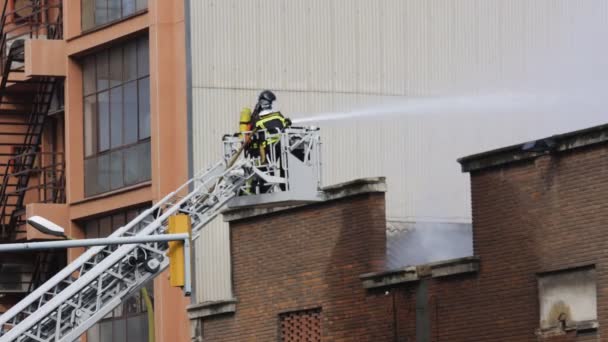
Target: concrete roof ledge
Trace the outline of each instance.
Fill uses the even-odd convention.
[[[384,287],[418,281],[423,278],[438,278],[455,275],[473,273],[479,272],[479,257],[470,256],[461,258],[447,260],[403,268],[381,272],[364,274],[360,276],[364,288],[371,289]]]
[[[401,269],[388,271],[384,272],[364,274],[360,276],[364,288],[369,289],[383,287],[398,284],[418,281],[420,278],[418,274],[416,266],[409,266]]]
[[[213,301],[204,302],[202,303],[189,305],[187,308],[187,312],[190,320],[193,320],[201,318],[229,313],[234,313],[236,310],[236,299],[229,299],[231,300]]]
[[[301,203],[290,205],[281,205],[280,203],[275,206],[269,206],[268,202],[261,206],[252,206],[240,208],[230,209],[223,212],[224,221],[228,222],[268,214],[286,210],[311,204],[319,203],[367,193],[376,193],[380,192],[385,193],[387,189],[385,177],[370,177],[358,179],[321,188],[322,198],[320,202]]]
[[[528,143],[539,143],[539,149],[524,149],[525,144],[519,144],[501,148],[468,156],[458,159],[463,172],[471,172],[522,161],[531,160],[546,155],[554,153],[560,153],[584,147],[600,144],[604,144],[608,142],[608,124],[605,124],[584,129],[535,140]]]
[[[324,187],[321,189],[325,195],[325,200],[331,200],[355,195],[365,193],[382,192],[386,192],[387,190],[385,177],[370,177],[366,178],[361,178],[346,182]]]

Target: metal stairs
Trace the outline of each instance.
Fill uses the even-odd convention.
[[[62,39],[62,14],[61,7],[51,6],[40,0],[35,0],[28,7],[29,17],[21,17],[18,23],[7,23],[7,18],[15,13],[6,12],[8,1],[4,3],[2,18],[0,24],[0,51],[4,52],[0,85],[0,115],[23,118],[21,122],[14,123],[8,122],[0,124],[0,129],[15,124],[24,130],[8,132],[0,131],[0,135],[7,136],[11,135],[17,138],[13,141],[0,143],[0,147],[7,147],[12,150],[0,153],[4,160],[0,165],[3,169],[0,191],[0,242],[13,241],[24,223],[25,207],[24,199],[28,191],[34,189],[29,186],[31,178],[40,174],[40,170],[35,168],[35,164],[41,153],[42,136],[53,97],[62,85],[62,80],[55,77],[38,77],[24,78],[25,45],[24,39],[40,38],[43,30],[45,39]],[[51,9],[56,9],[56,18],[45,23],[38,22],[41,13],[49,14]],[[63,184],[63,173],[54,176],[49,186],[57,188]],[[63,193],[57,193],[56,202],[63,200]]]

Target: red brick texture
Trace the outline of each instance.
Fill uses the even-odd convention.
[[[478,171],[471,175],[474,243],[474,253],[481,261],[478,275],[465,275],[432,281],[429,291],[429,301],[432,341],[591,341],[608,340],[608,234],[608,146],[602,145],[539,158],[534,161],[515,163],[500,167]],[[537,275],[544,272],[572,268],[594,264],[597,276],[598,332],[577,336],[576,332],[550,337],[539,337],[536,333],[539,323],[539,304],[537,284]],[[415,329],[404,332],[410,341],[415,339]],[[416,289],[414,284],[399,289],[402,291]],[[411,293],[409,301],[415,301],[415,295]]]
[[[426,334],[430,341],[546,341],[551,342],[608,340],[608,202],[608,146],[604,144],[554,154],[535,159],[472,172],[471,181],[473,219],[474,253],[481,260],[479,273],[430,279],[424,310],[417,306],[417,282],[365,292],[358,275],[381,269],[385,245],[384,194],[362,195],[236,222],[231,225],[234,281],[234,289],[238,301],[236,314],[206,319],[203,328],[203,340],[208,341],[278,341],[278,316],[284,312],[321,307],[323,341],[416,341],[416,313],[426,310],[431,325]],[[538,274],[590,265],[596,269],[598,331],[577,335],[576,331],[550,336],[538,336],[539,321]]]
[[[366,293],[359,278],[362,273],[382,271],[385,257],[386,231],[384,193],[368,193],[232,222],[230,226],[234,292],[237,302],[235,313],[204,319],[202,327],[202,337],[204,341],[279,341],[280,315],[288,312],[320,308],[322,341],[390,341],[393,314],[390,310],[391,296],[383,295],[374,296]],[[379,324],[368,324],[375,319]]]

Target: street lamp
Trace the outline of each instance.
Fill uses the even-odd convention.
[[[34,227],[39,231],[43,233],[55,236],[67,238],[65,234],[65,230],[60,226],[52,222],[51,221],[40,216],[33,216],[27,219],[27,223]]]
[[[163,234],[146,235],[124,236],[111,236],[103,238],[81,239],[71,239],[65,235],[65,230],[60,226],[45,218],[38,216],[33,216],[27,219],[27,223],[43,233],[66,238],[66,240],[19,243],[0,244],[0,253],[11,252],[23,252],[30,251],[86,247],[99,246],[135,244],[143,244],[159,242],[171,242],[180,241],[184,244],[175,248],[168,248],[174,252],[166,255],[170,259],[171,267],[176,271],[171,271],[171,274],[179,275],[180,280],[178,287],[182,287],[185,294],[189,296],[191,292],[190,255],[190,234],[186,232]],[[153,273],[157,273],[161,265],[161,261],[155,258],[146,259],[144,265],[147,271]],[[178,223],[177,217],[181,215],[171,216],[171,221],[176,221],[176,226]],[[170,223],[170,231],[175,229],[171,229],[171,222]],[[190,224],[188,219],[187,225]]]

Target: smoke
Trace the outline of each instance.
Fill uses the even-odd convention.
[[[418,265],[433,262],[463,257],[472,255],[473,251],[472,244],[472,231],[471,224],[461,223],[415,222],[389,222],[387,232],[387,269],[393,269],[411,265]]]

